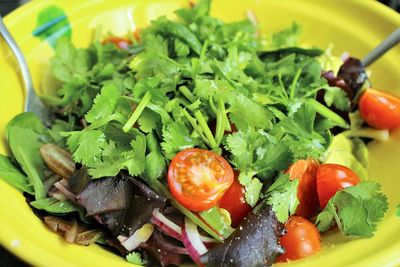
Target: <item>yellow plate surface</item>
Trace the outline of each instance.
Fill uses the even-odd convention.
[[[295,20],[303,26],[302,42],[326,48],[330,43],[334,43],[334,54],[339,55],[346,50],[355,56],[362,57],[400,24],[400,15],[376,2],[367,0],[334,1],[330,0],[214,0],[211,13],[226,21],[232,21],[244,18],[245,10],[252,9],[257,15],[263,31],[272,32],[288,26]],[[122,34],[137,27],[143,27],[151,20],[162,14],[171,14],[173,10],[188,4],[185,0],[121,0],[117,1],[97,0],[85,1],[75,0],[63,1],[47,0],[45,1],[33,1],[7,16],[5,22],[21,47],[28,60],[36,88],[40,91],[46,84],[43,78],[49,58],[53,53],[53,49],[45,42],[32,35],[39,12],[48,6],[55,5],[64,10],[72,26],[72,39],[75,45],[83,47],[88,45],[95,26],[101,24],[104,30]],[[350,241],[343,239],[336,233],[325,234],[323,251],[315,256],[305,260],[291,263],[286,266],[400,266],[400,218],[395,216],[395,206],[400,203],[400,163],[400,132],[393,133],[388,143],[370,143],[370,175],[380,181],[390,203],[389,212],[379,226],[374,238]],[[14,253],[33,265],[40,266],[132,266],[121,258],[97,246],[86,247],[68,244],[55,234],[49,231],[32,212],[21,193],[0,180],[0,243]],[[2,40],[0,40],[0,138],[0,153],[7,153],[4,137],[4,127],[11,118],[22,111],[24,95],[16,70],[16,63]],[[372,82],[375,88],[394,92],[400,95],[400,48],[398,45],[372,66]]]

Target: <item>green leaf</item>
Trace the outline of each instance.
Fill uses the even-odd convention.
[[[105,136],[103,132],[99,130],[85,130],[77,132],[67,132],[62,135],[68,136],[67,143],[68,148],[73,154],[73,158],[75,162],[81,163],[89,167],[95,166],[101,159],[101,154],[106,144],[106,140]]]
[[[290,215],[294,214],[299,203],[297,196],[297,191],[299,180],[295,178],[292,182],[289,178],[289,175],[285,174],[280,174],[276,181],[272,184],[270,188],[268,189],[266,199],[267,199],[267,203],[271,205],[272,209],[275,213],[279,222],[283,223],[287,221]]]
[[[138,120],[140,130],[141,130],[146,133],[150,133],[151,131],[155,130],[160,123],[160,117],[153,111],[149,109],[145,109],[142,113]]]
[[[244,130],[250,127],[260,129],[267,129],[272,127],[271,120],[273,116],[271,112],[258,103],[251,100],[241,94],[231,99],[229,111],[230,111],[230,118],[237,128]]]
[[[101,93],[97,95],[95,99],[92,107],[86,115],[85,118],[89,123],[93,123],[97,121],[105,118],[112,115],[114,111],[115,106],[119,97],[120,97],[120,93],[117,87],[112,84],[107,84],[102,88]]]
[[[251,173],[247,173],[241,172],[239,176],[239,182],[244,186],[245,190],[245,199],[248,204],[253,207],[256,205],[259,199],[261,190],[263,186],[263,185],[257,178],[253,178]]]
[[[346,137],[342,133],[333,137],[332,141],[325,154],[325,158],[324,163],[330,163],[342,165],[347,167],[354,171],[360,178],[365,180],[368,179],[368,174],[367,170],[368,164],[368,150],[364,142],[358,139],[350,139]]]
[[[231,225],[231,221],[229,213],[224,209],[223,209],[216,207],[211,208],[211,209],[198,213],[198,216],[204,221],[221,236],[225,239],[226,238],[230,236],[234,231],[234,229],[229,225]]]
[[[266,50],[275,50],[280,48],[284,48],[296,46],[298,42],[298,39],[301,29],[299,25],[293,22],[292,27],[273,34],[265,46]]]
[[[190,136],[188,128],[184,124],[177,122],[171,122],[170,124],[164,125],[162,133],[163,139],[161,146],[164,152],[168,158],[172,158],[178,152],[187,148],[192,148],[200,144],[200,140],[197,139]]]
[[[35,194],[33,188],[29,183],[28,177],[27,177],[16,167],[12,164],[9,158],[3,155],[0,155],[0,175],[1,179],[2,179],[11,185],[31,195]]]
[[[45,165],[40,154],[39,150],[45,138],[45,128],[38,117],[34,113],[26,112],[18,115],[9,122],[6,129],[6,134],[10,148],[15,158],[28,178],[29,180],[29,184],[32,185],[37,200],[45,198],[46,194],[42,179],[44,175]]]
[[[175,52],[178,57],[185,57],[189,55],[190,51],[188,46],[179,39],[175,39],[174,46]]]
[[[378,222],[382,219],[388,208],[388,204],[386,196],[380,191],[380,185],[374,181],[364,181],[355,186],[348,187],[336,193],[334,197],[333,196],[323,211],[317,216],[317,226],[320,231],[327,231],[331,225],[336,222],[339,228],[344,235],[360,237],[371,237],[376,230]]]
[[[143,265],[145,264],[140,253],[138,252],[132,252],[127,255],[126,256],[126,260],[130,263],[141,266],[145,266]]]
[[[145,175],[148,179],[152,180],[161,178],[166,171],[167,166],[166,163],[164,156],[162,155],[159,143],[154,133],[149,133],[146,137],[147,146],[150,152],[150,153],[146,155],[146,164]]]
[[[74,203],[69,200],[65,200],[61,201],[54,198],[45,198],[29,202],[31,206],[37,209],[46,211],[47,212],[53,214],[67,214],[73,212],[78,212],[80,217],[83,222],[89,222],[89,220],[86,216],[86,212],[85,212],[84,208]]]
[[[348,97],[346,92],[340,88],[336,87],[325,87],[324,90],[325,90],[324,99],[325,102],[330,108],[333,104],[333,106],[342,111],[348,111],[350,107],[350,100]]]

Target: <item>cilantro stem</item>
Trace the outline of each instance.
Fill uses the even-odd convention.
[[[181,86],[177,89],[192,103],[196,101],[196,100],[195,96],[192,94],[188,88],[189,87],[183,86]]]
[[[298,82],[300,76],[302,72],[302,68],[298,69],[295,75],[291,85],[290,88],[290,99],[293,100],[294,96],[295,89]]]
[[[218,146],[210,129],[207,124],[207,123],[204,117],[200,111],[196,111],[194,114],[194,115],[203,131],[208,140],[211,149],[215,149],[219,147]]]
[[[309,99],[308,102],[315,110],[318,113],[324,117],[329,119],[331,120],[339,126],[346,129],[350,127],[349,126],[345,120],[337,114],[331,110],[314,99]]]
[[[123,119],[121,114],[120,114],[115,113],[109,116],[108,116],[96,121],[85,128],[85,130],[93,130],[98,128],[114,120],[121,122],[122,120]]]
[[[159,181],[160,180],[154,179],[156,180],[147,181],[145,181],[149,183],[149,186],[159,194],[171,200],[172,204],[186,216],[193,221],[193,222],[204,230],[219,241],[222,241],[222,237],[214,231],[205,223],[200,219],[193,213],[184,207],[174,199],[168,190],[166,186]]]
[[[185,116],[188,120],[192,126],[202,139],[208,146],[211,146],[207,138],[203,133],[202,129],[198,126],[196,120],[188,113],[186,109],[183,109],[182,111]]]
[[[146,106],[150,101],[151,100],[151,96],[150,92],[147,92],[139,103],[137,107],[131,116],[123,127],[123,131],[126,132],[128,132],[136,122],[144,110]]]
[[[381,130],[369,128],[360,128],[362,129],[352,130],[348,130],[343,132],[342,134],[347,137],[358,137],[369,138],[381,141],[386,141],[389,137],[389,131],[387,130]]]
[[[200,59],[203,60],[205,58],[207,50],[208,44],[209,43],[208,39],[206,40],[205,41],[202,47],[202,49],[200,55]]]
[[[287,104],[289,100],[289,96],[288,95],[285,87],[282,80],[282,75],[280,71],[279,70],[278,77],[279,83],[281,87],[282,91],[281,94],[286,101]]]
[[[224,132],[225,126],[225,116],[223,115],[226,115],[225,111],[225,107],[223,99],[220,97],[218,100],[218,107],[216,115],[216,125],[215,140],[217,144],[217,146],[219,146],[222,140]]]

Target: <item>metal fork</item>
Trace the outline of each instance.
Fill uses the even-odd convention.
[[[45,125],[50,126],[53,120],[54,120],[54,116],[50,110],[46,107],[38,96],[35,92],[34,87],[29,69],[25,58],[21,50],[8,30],[6,26],[3,21],[2,17],[0,15],[0,34],[3,38],[10,49],[14,55],[16,59],[21,72],[23,82],[25,89],[25,99],[24,110],[36,113],[40,117],[42,121]]]

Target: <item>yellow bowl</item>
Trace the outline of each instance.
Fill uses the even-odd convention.
[[[291,0],[280,1],[272,0],[214,0],[212,7],[212,14],[226,21],[242,19],[246,10],[253,9],[257,15],[263,31],[272,32],[288,26],[295,20],[303,26],[302,42],[326,48],[330,43],[334,44],[334,53],[339,55],[346,50],[356,57],[362,57],[396,28],[400,26],[400,15],[378,3],[373,1]],[[50,45],[33,35],[38,14],[47,7],[54,5],[64,10],[72,27],[72,40],[75,45],[83,47],[89,45],[93,27],[101,24],[104,30],[122,34],[137,27],[143,27],[152,19],[164,14],[172,14],[173,10],[189,4],[185,0],[152,0],[86,1],[75,0],[63,1],[49,0],[31,2],[6,17],[5,22],[26,56],[31,70],[35,86],[40,90],[48,84],[44,78],[49,57],[54,53]],[[308,259],[287,264],[291,266],[400,266],[400,218],[395,216],[395,206],[400,203],[400,181],[398,175],[400,168],[398,161],[400,157],[400,132],[393,133],[388,143],[370,143],[370,176],[379,180],[389,199],[390,205],[389,211],[378,227],[376,234],[373,238],[349,241],[344,239],[337,233],[329,233],[324,236],[324,247],[323,251]],[[132,266],[122,258],[97,246],[86,247],[68,244],[55,234],[48,230],[32,212],[21,193],[4,182],[0,179],[0,243],[12,252],[31,264],[39,266]],[[0,134],[2,141],[0,145],[0,153],[7,153],[4,137],[4,127],[11,118],[22,111],[24,95],[16,69],[16,63],[2,40],[0,46]],[[391,91],[400,95],[400,48],[398,45],[372,66],[372,82],[375,88]]]

